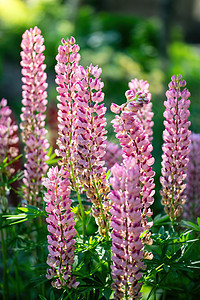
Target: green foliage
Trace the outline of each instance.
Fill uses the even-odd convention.
[[[7,222],[9,225],[13,225],[19,223],[42,216],[46,215],[45,212],[34,206],[28,205],[25,206],[27,207],[18,207],[16,211],[17,214],[13,215],[3,215],[4,218],[6,218]],[[22,212],[24,213],[21,213]]]

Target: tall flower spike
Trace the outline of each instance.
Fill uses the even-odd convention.
[[[41,200],[40,193],[42,182],[42,177],[46,172],[48,168],[47,164],[45,162],[47,159],[47,150],[49,146],[48,142],[46,138],[47,130],[44,128],[46,115],[45,114],[47,102],[47,93],[45,90],[47,87],[46,79],[47,77],[44,71],[47,65],[43,64],[45,58],[43,54],[45,47],[43,44],[44,40],[39,29],[36,26],[34,29],[26,30],[23,36],[21,45],[22,49],[21,55],[22,59],[21,63],[22,67],[22,80],[24,84],[22,87],[23,91],[22,94],[23,98],[22,103],[23,105],[22,110],[20,127],[22,131],[22,139],[26,146],[25,145],[26,161],[23,182],[25,186],[24,187],[25,200],[30,204],[35,205],[39,204]]]
[[[0,102],[0,163],[3,163],[4,159],[7,158],[7,163],[11,161],[16,157],[17,157],[19,150],[16,146],[16,145],[19,141],[19,139],[17,135],[18,126],[12,121],[11,116],[11,110],[7,105],[7,100],[3,98]],[[7,207],[7,204],[5,196],[6,191],[4,186],[0,186],[0,198],[2,198],[2,203],[3,207]],[[12,176],[14,174],[15,170],[14,165],[10,165],[5,168],[5,174],[8,178]],[[0,179],[3,175],[4,174],[0,174]]]
[[[5,158],[7,158],[7,162],[9,162],[15,158],[18,154],[19,150],[15,145],[18,143],[19,139],[17,135],[18,126],[12,121],[11,116],[12,111],[11,110],[7,105],[7,100],[3,98],[0,102],[0,163],[2,163]],[[6,169],[7,176],[10,177],[15,171],[15,169],[11,166],[7,166]]]
[[[113,176],[110,180],[111,185],[113,189],[108,195],[113,203],[113,206],[110,212],[112,216],[111,227],[113,230],[111,235],[112,239],[112,258],[113,264],[111,267],[112,271],[111,273],[113,280],[112,288],[115,290],[114,299],[141,299],[140,289],[143,282],[138,282],[142,276],[141,269],[145,268],[144,262],[142,261],[144,257],[143,244],[140,235],[144,232],[144,228],[142,224],[142,210],[143,204],[140,195],[141,190],[140,185],[140,173],[139,166],[134,158],[130,157],[126,157],[123,161],[123,165],[115,164],[111,169]]]
[[[151,141],[153,140],[153,132],[152,128],[154,124],[154,123],[152,120],[154,113],[153,115],[152,108],[151,95],[149,92],[149,85],[147,81],[139,80],[135,78],[133,81],[132,79],[130,83],[129,81],[129,86],[130,90],[133,90],[139,92],[139,91],[145,94],[146,94],[146,98],[150,101],[149,102],[138,110],[137,115],[143,125],[145,132],[150,142]]]
[[[200,200],[199,202],[200,196],[200,171],[199,173],[200,167],[200,134],[192,133],[190,137],[191,141],[191,143],[189,146],[190,152],[188,156],[189,161],[187,167],[186,188],[185,190],[186,200],[184,212],[184,216],[187,220],[191,220],[195,221],[198,216],[199,218],[200,214]]]
[[[150,234],[148,230],[153,224],[147,220],[152,214],[150,207],[154,201],[153,196],[155,192],[154,189],[155,186],[153,178],[154,176],[154,172],[151,167],[154,162],[154,158],[150,155],[153,148],[149,141],[148,137],[145,133],[144,127],[138,115],[138,111],[144,107],[148,103],[149,99],[147,98],[148,94],[146,92],[132,89],[126,92],[127,102],[118,108],[116,104],[112,104],[111,108],[113,112],[119,113],[121,110],[121,115],[114,118],[116,119],[112,121],[116,133],[116,136],[119,140],[124,153],[124,157],[129,157],[131,156],[135,158],[140,170],[140,182],[141,188],[140,197],[142,200],[143,205],[142,214],[142,220],[143,226],[147,231],[143,238],[143,241],[149,244],[152,242],[150,238]]]
[[[67,37],[67,40],[62,39],[62,45],[59,46],[58,51],[57,60],[57,64],[55,68],[57,74],[56,78],[56,82],[58,85],[57,90],[59,94],[57,98],[60,103],[58,105],[58,135],[57,144],[59,148],[55,153],[62,158],[61,164],[64,165],[65,169],[70,170],[71,169],[70,162],[73,163],[74,159],[73,157],[76,150],[75,148],[74,141],[75,132],[74,131],[74,125],[76,117],[76,111],[77,109],[74,101],[76,93],[75,86],[80,77],[77,77],[76,73],[80,59],[79,46],[75,44],[75,40],[72,36],[70,40]]]
[[[55,168],[51,168],[48,173],[48,178],[43,179],[43,185],[47,188],[47,192],[45,194],[44,201],[47,202],[46,211],[48,215],[46,221],[49,223],[48,228],[50,235],[47,236],[49,245],[48,248],[49,252],[47,260],[47,264],[51,267],[47,269],[47,273],[46,277],[49,279],[56,278],[56,280],[52,281],[52,285],[58,289],[59,289],[67,285],[70,289],[72,287],[76,288],[79,284],[76,280],[75,276],[72,275],[71,265],[73,264],[74,260],[74,242],[75,244],[74,236],[77,234],[74,228],[75,222],[73,221],[74,213],[72,212],[70,207],[72,202],[69,198],[70,192],[70,183],[68,179],[69,173],[63,171],[63,167],[59,172],[57,165]]]
[[[109,185],[106,179],[106,169],[104,166],[105,162],[102,160],[105,154],[106,140],[106,136],[107,131],[105,130],[106,122],[105,114],[106,108],[103,104],[99,104],[104,100],[104,95],[101,90],[103,87],[103,82],[101,82],[100,75],[102,71],[98,66],[91,66],[86,70],[81,66],[79,73],[82,78],[77,84],[77,94],[75,99],[77,108],[77,119],[75,127],[77,151],[75,154],[75,167],[79,176],[80,183],[83,184],[88,198],[93,202],[93,214],[96,219],[100,229],[100,233],[103,235],[108,235],[107,222],[109,207],[106,195],[109,191]]]
[[[163,152],[162,159],[162,167],[161,171],[162,175],[160,180],[162,187],[161,193],[162,199],[161,203],[165,206],[165,211],[169,216],[172,222],[173,223],[182,213],[182,206],[185,202],[186,197],[184,194],[185,186],[184,181],[186,177],[186,173],[188,161],[190,139],[189,138],[190,134],[189,127],[190,123],[188,120],[190,113],[188,109],[190,104],[190,100],[188,100],[190,93],[186,88],[182,89],[186,84],[185,80],[183,80],[181,74],[176,76],[172,76],[172,80],[169,84],[169,89],[166,93],[167,101],[164,102],[166,109],[164,113],[165,121],[164,120],[165,129],[163,133],[163,137],[164,143],[162,147]]]

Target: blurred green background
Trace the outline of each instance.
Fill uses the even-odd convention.
[[[92,63],[97,64],[103,69],[102,78],[105,84],[104,90],[105,96],[105,102],[108,109],[108,139],[116,142],[114,133],[110,122],[113,116],[109,109],[111,103],[123,103],[125,99],[124,93],[128,88],[128,82],[136,77],[140,79],[149,80],[152,97],[154,116],[154,138],[153,143],[154,149],[153,154],[156,160],[154,168],[156,172],[156,197],[154,207],[154,213],[162,212],[159,193],[160,185],[159,181],[160,171],[163,122],[163,117],[165,94],[171,75],[181,73],[187,82],[187,86],[191,93],[191,131],[200,132],[200,104],[199,100],[200,86],[200,48],[198,44],[200,40],[200,0],[137,0],[133,1],[129,0],[124,1],[112,0],[62,0],[0,0],[0,98],[5,97],[19,119],[21,108],[21,88],[20,45],[23,32],[36,25],[40,28],[45,39],[45,51],[48,80],[48,97],[50,106],[56,102],[55,72],[54,67],[56,63],[55,58],[61,39],[73,35],[81,48],[81,65],[86,66]]]

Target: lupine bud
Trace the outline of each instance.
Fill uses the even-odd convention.
[[[74,213],[72,212],[70,207],[72,202],[69,198],[70,192],[70,183],[68,179],[69,173],[61,169],[59,172],[58,167],[50,169],[48,173],[48,178],[43,179],[43,185],[47,188],[47,192],[45,194],[44,200],[47,204],[46,209],[48,216],[46,220],[49,224],[47,228],[50,234],[47,236],[49,245],[48,248],[49,252],[47,260],[47,264],[51,267],[47,271],[46,277],[49,279],[56,278],[56,280],[51,282],[53,286],[59,289],[65,286],[72,287],[76,288],[79,284],[76,280],[75,276],[72,275],[71,266],[74,261],[74,245],[75,241],[74,239],[76,232],[74,228],[75,222],[73,221]]]
[[[162,198],[161,202],[165,207],[165,211],[169,216],[172,222],[173,223],[182,213],[182,206],[185,202],[186,198],[184,194],[185,186],[184,181],[186,177],[186,173],[188,161],[190,139],[189,138],[190,134],[189,127],[190,123],[188,120],[190,113],[188,109],[190,104],[190,100],[188,100],[190,93],[186,88],[182,90],[181,88],[186,84],[181,75],[172,77],[172,80],[169,84],[169,89],[166,93],[167,99],[164,103],[166,109],[164,113],[165,121],[164,120],[165,129],[163,133],[163,137],[164,143],[162,147],[163,151],[162,160],[162,167],[161,171],[162,175],[160,179],[162,186],[161,194]]]
[[[188,162],[187,168],[186,187],[185,192],[186,198],[187,196],[186,201],[184,209],[184,216],[187,220],[191,220],[195,221],[198,216],[199,218],[200,214],[200,200],[199,202],[200,196],[200,171],[199,173],[200,167],[200,134],[193,133],[190,135],[191,143],[189,146],[190,152],[188,156],[189,161]]]
[[[113,203],[111,211],[110,210],[112,216],[111,227],[113,230],[111,235],[112,239],[112,258],[113,264],[111,267],[112,271],[111,273],[113,281],[112,287],[115,291],[114,295],[115,299],[141,299],[140,289],[143,282],[138,282],[142,276],[141,269],[145,268],[144,262],[142,261],[144,257],[143,244],[140,235],[144,232],[144,228],[142,224],[142,212],[143,204],[140,195],[141,190],[140,183],[140,173],[139,166],[135,159],[130,156],[125,158],[122,165],[115,164],[111,169],[113,176],[110,180],[111,185],[113,189],[108,196]]]
[[[46,115],[43,113],[46,111],[47,99],[47,92],[45,91],[47,87],[46,78],[46,74],[44,71],[47,65],[43,64],[45,58],[43,54],[45,47],[43,44],[44,40],[39,29],[36,26],[34,29],[26,30],[23,36],[21,46],[23,51],[21,52],[22,62],[21,60],[23,80],[24,85],[22,87],[23,91],[22,94],[23,98],[22,103],[23,105],[22,110],[20,127],[22,131],[22,139],[25,144],[26,161],[23,181],[24,185],[24,195],[25,199],[29,204],[36,205],[41,201],[40,193],[42,184],[42,176],[46,173],[48,166],[45,162],[48,158],[46,154],[49,146],[48,142],[46,138],[47,130],[44,128]]]

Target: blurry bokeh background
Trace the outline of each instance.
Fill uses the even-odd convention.
[[[140,79],[149,80],[152,97],[154,116],[154,138],[153,142],[154,150],[153,154],[156,159],[155,167],[156,175],[156,200],[154,206],[155,213],[162,211],[159,199],[159,184],[163,123],[163,117],[165,94],[170,77],[174,74],[181,74],[187,82],[187,86],[191,93],[191,131],[200,132],[200,11],[200,0],[107,0],[0,0],[0,99],[4,96],[15,113],[18,122],[21,109],[21,87],[20,46],[22,35],[25,30],[35,26],[40,28],[45,39],[45,51],[48,80],[48,98],[49,102],[48,113],[48,127],[52,128],[51,120],[56,118],[56,92],[54,67],[56,62],[55,58],[61,39],[73,35],[81,48],[81,65],[86,66],[92,63],[97,64],[103,69],[102,78],[105,84],[104,90],[105,96],[105,102],[108,109],[107,117],[108,123],[109,140],[116,141],[110,121],[113,117],[109,110],[110,104],[114,102],[119,104],[125,101],[124,93],[128,88],[128,82],[136,77]]]

